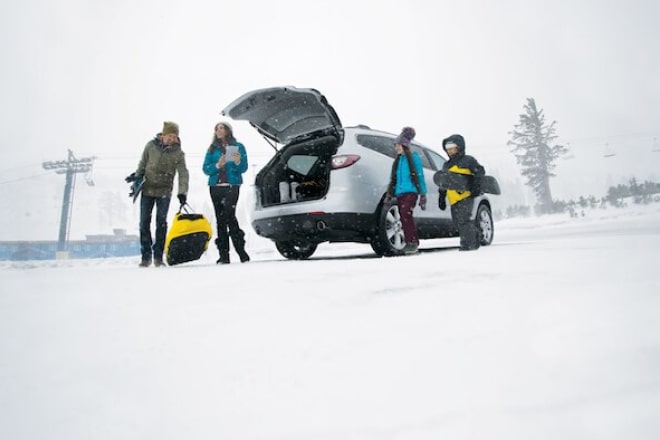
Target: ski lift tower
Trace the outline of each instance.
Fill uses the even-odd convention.
[[[75,180],[75,174],[83,172],[86,173],[91,171],[93,166],[94,157],[76,159],[72,151],[68,149],[68,159],[59,161],[41,163],[45,170],[53,170],[58,174],[66,174],[66,180],[61,211],[59,235],[57,249],[58,253],[66,251],[66,244],[68,240],[69,224],[71,213]]]

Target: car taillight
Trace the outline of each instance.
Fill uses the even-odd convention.
[[[360,159],[360,155],[337,155],[332,158],[331,165],[331,169],[339,169],[347,167],[352,165]]]

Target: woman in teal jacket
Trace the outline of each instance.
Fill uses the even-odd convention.
[[[213,140],[206,153],[203,166],[203,171],[208,177],[211,198],[215,212],[218,237],[215,241],[219,251],[218,264],[230,264],[229,249],[229,241],[230,237],[241,262],[246,262],[250,259],[245,249],[244,231],[240,229],[236,215],[236,207],[239,197],[240,187],[243,182],[242,174],[248,169],[247,155],[244,145],[235,139],[232,128],[227,122],[220,122],[215,125]]]
[[[426,197],[427,189],[425,183],[421,158],[416,152],[411,152],[410,145],[415,135],[415,130],[411,127],[405,127],[395,141],[395,147],[397,155],[393,164],[391,176],[387,194],[388,199],[395,195],[396,197],[406,244],[402,251],[407,254],[416,253],[419,245],[419,240],[413,214],[419,196],[420,209],[426,210]]]

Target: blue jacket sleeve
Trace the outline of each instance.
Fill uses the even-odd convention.
[[[213,154],[207,151],[202,168],[204,173],[209,176],[216,174],[218,174],[218,170],[216,166],[217,162],[217,159],[215,159]]]
[[[239,142],[237,144],[241,158],[240,164],[237,167],[237,171],[242,174],[243,173],[248,169],[248,160],[246,152],[246,150],[243,144]]]
[[[416,152],[413,156],[413,163],[417,174],[422,195],[426,195],[427,191],[426,183],[424,178],[424,174],[422,162],[420,157]]]

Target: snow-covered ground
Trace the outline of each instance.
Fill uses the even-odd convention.
[[[498,221],[494,244],[473,253],[458,253],[455,239],[425,241],[418,256],[375,259],[369,246],[350,244],[323,245],[310,261],[285,261],[275,252],[273,245],[251,234],[248,246],[253,262],[217,267],[213,250],[196,262],[168,268],[138,269],[137,258],[27,263],[0,262],[0,439],[300,439],[656,439],[660,433],[660,205],[590,212],[577,220],[562,216]]]

